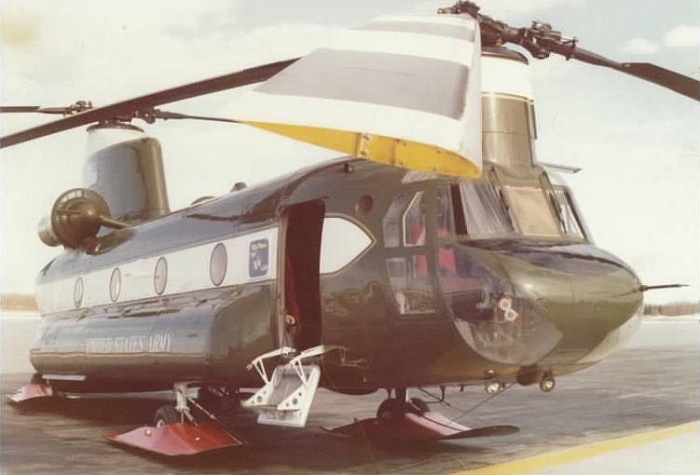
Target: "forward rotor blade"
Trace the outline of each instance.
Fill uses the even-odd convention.
[[[700,81],[653,64],[647,63],[619,63],[608,59],[595,53],[586,50],[581,48],[576,48],[571,56],[576,59],[591,64],[611,68],[669,89],[700,102]]]
[[[437,13],[452,14],[467,13],[479,21],[482,33],[482,44],[488,46],[499,46],[505,43],[510,43],[518,45],[526,49],[537,59],[545,59],[552,53],[561,55],[568,59],[572,58],[594,65],[610,68],[653,83],[666,88],[700,102],[700,81],[653,64],[645,63],[620,63],[579,47],[575,38],[566,37],[559,31],[554,30],[549,24],[541,22],[533,22],[531,28],[516,28],[480,13],[480,7],[471,1],[458,0],[456,4],[450,7],[439,9]]]
[[[164,104],[240,87],[264,81],[271,77],[295,62],[298,58],[286,60],[267,64],[204,80],[172,88],[79,113],[65,118],[5,136],[0,139],[0,147],[7,147],[81,126],[130,115],[136,111]]]
[[[650,63],[623,63],[621,71],[634,76],[667,88],[686,96],[700,102],[700,81],[696,80],[692,78]]]

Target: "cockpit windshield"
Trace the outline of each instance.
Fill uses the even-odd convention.
[[[466,221],[467,233],[471,238],[482,238],[505,237],[511,235],[514,230],[507,213],[507,207],[494,185],[486,183],[464,182],[460,184],[461,199]]]
[[[534,238],[575,240],[579,241],[587,240],[572,200],[567,189],[561,186],[553,186],[548,189],[536,186],[510,185],[502,186],[488,182],[464,181],[459,186],[467,235],[474,239],[495,239],[512,237],[514,234]]]
[[[559,237],[560,231],[547,199],[542,189],[530,186],[507,186],[503,188],[506,197],[510,205],[511,214],[520,233],[525,236],[553,238]]]

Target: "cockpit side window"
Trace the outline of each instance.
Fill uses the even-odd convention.
[[[407,247],[425,245],[426,231],[426,219],[425,212],[426,208],[425,197],[425,192],[421,191],[415,194],[403,216],[403,244]]]
[[[438,186],[436,196],[437,218],[437,227],[438,239],[454,237],[456,233],[455,226],[455,215],[451,190],[449,186]]]
[[[387,270],[395,301],[401,315],[433,313],[436,307],[432,277],[420,269],[420,262],[425,262],[426,255],[413,255],[411,256],[389,258],[386,262]]]
[[[581,239],[585,239],[586,237],[581,224],[572,198],[569,192],[566,188],[559,186],[553,187],[554,195],[554,204],[557,208],[558,215],[560,222],[561,232],[566,236]]]
[[[406,210],[414,195],[412,194],[401,194],[394,199],[383,219],[383,226],[384,242],[386,247],[398,247],[402,241],[402,219],[404,215],[404,210]]]
[[[425,246],[427,226],[428,193],[424,191],[397,195],[384,217],[383,224],[385,244],[386,248],[396,248],[392,253],[399,253],[403,255],[387,258],[386,267],[396,306],[400,315],[422,315],[436,313],[435,279],[429,271],[429,261]]]
[[[388,210],[383,220],[384,241],[386,247],[396,247],[403,246],[408,247],[421,246],[425,244],[426,221],[426,196],[424,191],[420,191],[415,193],[398,195],[394,200]]]

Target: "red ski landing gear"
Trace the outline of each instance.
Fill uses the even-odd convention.
[[[50,383],[50,382],[44,379],[38,374],[34,374],[31,379],[30,383],[22,387],[14,393],[7,396],[8,400],[20,408],[38,408],[50,405],[55,402],[58,395]]]
[[[489,426],[477,428],[470,428],[449,420],[440,414],[429,410],[425,402],[417,398],[405,399],[407,390],[397,390],[397,398],[386,399],[378,409],[377,417],[356,421],[351,424],[332,429],[330,432],[348,435],[375,438],[411,440],[444,440],[491,436],[509,435],[519,431],[518,427],[507,425]]]
[[[53,388],[48,383],[30,383],[21,388],[13,394],[8,396],[9,400],[16,404],[21,404],[26,402],[54,396]]]
[[[144,427],[122,434],[115,434],[107,436],[110,441],[163,455],[172,456],[192,455],[213,450],[241,445],[246,443],[227,432],[216,423],[210,422],[200,424],[195,426],[188,422],[177,422],[157,427]]]
[[[156,411],[153,427],[145,426],[126,433],[109,435],[108,439],[113,442],[168,456],[179,456],[192,455],[218,449],[244,445],[245,441],[233,435],[222,426],[213,415],[206,410],[187,394],[188,383],[177,383],[174,388],[177,403],[175,407],[171,406],[163,406]],[[198,424],[190,410],[190,405],[195,406],[201,412],[211,420]]]

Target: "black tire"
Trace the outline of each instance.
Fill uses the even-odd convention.
[[[422,415],[430,411],[427,404],[424,400],[415,397],[410,399],[408,405],[408,409],[413,413],[418,415]]]
[[[380,405],[377,412],[377,419],[389,419],[402,416],[406,411],[406,403],[403,402],[396,399],[391,398],[383,401]]]
[[[160,427],[174,423],[180,422],[181,420],[180,416],[175,407],[168,405],[163,406],[159,407],[155,414],[153,423],[155,427]]]

